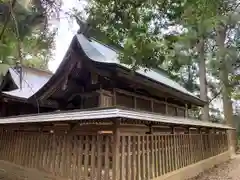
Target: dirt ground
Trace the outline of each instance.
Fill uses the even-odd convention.
[[[53,177],[53,176],[48,174],[48,173],[37,171],[38,170],[24,168],[20,166],[4,161],[0,160],[0,180],[64,180],[61,178],[57,177]]]
[[[201,174],[197,177],[190,179],[193,180],[240,180],[240,155],[237,155],[236,157],[229,161],[220,165],[216,166],[213,168]]]
[[[14,165],[8,162],[0,160],[0,180],[64,180],[61,178],[57,177],[53,177],[47,173],[41,172],[31,169],[22,168],[21,166]],[[236,157],[231,160],[227,162],[217,166],[205,172],[194,178],[190,179],[191,180],[240,180],[240,155],[237,155]]]

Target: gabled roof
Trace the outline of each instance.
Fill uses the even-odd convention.
[[[37,92],[51,77],[52,75],[50,72],[46,71],[39,70],[34,68],[22,67],[23,78],[22,85],[22,90],[20,87],[20,75],[18,71],[16,69],[11,67],[11,68],[8,69],[7,75],[10,76],[11,79],[14,84],[15,84],[16,88],[16,89],[9,91],[3,91],[2,93],[3,95],[12,97],[19,98],[27,99]]]
[[[126,68],[132,68],[128,65],[120,63],[120,61],[118,57],[118,52],[114,49],[104,45],[97,41],[92,39],[88,39],[82,34],[77,34],[76,36],[78,40],[79,43],[86,54],[91,60],[102,63],[119,65]],[[199,99],[199,98],[180,85],[180,84],[166,76],[166,74],[160,72],[160,71],[149,69],[139,68],[136,72],[159,83],[163,84],[169,87],[181,92],[185,94],[193,97]]]
[[[37,92],[35,97],[39,97],[49,88],[61,78],[65,68],[67,67],[70,62],[69,55],[73,49],[77,47],[77,51],[90,61],[98,63],[104,65],[106,68],[109,64],[115,66],[119,68],[130,70],[132,68],[125,64],[120,63],[118,56],[119,52],[114,49],[107,46],[93,39],[85,37],[83,34],[76,34],[73,38],[67,53],[56,72],[50,80]],[[141,68],[136,71],[136,74],[161,86],[159,89],[163,86],[170,91],[171,89],[172,94],[176,93],[178,97],[182,97],[182,99],[186,99],[193,104],[199,105],[203,105],[206,103],[187,90],[179,84],[160,71],[152,70],[148,70]]]

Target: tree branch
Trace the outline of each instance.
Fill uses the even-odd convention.
[[[222,90],[222,87],[219,92],[215,94],[215,96],[211,99],[209,100],[208,104],[209,104],[221,94]]]
[[[22,70],[21,66],[22,68],[22,63],[23,59],[22,58],[21,45],[19,31],[18,27],[18,23],[16,19],[15,14],[14,14],[12,6],[10,8],[10,15],[11,15],[15,25],[16,36],[17,42],[18,53],[18,57],[20,62],[19,61],[20,67],[20,74],[19,72],[20,76],[20,89],[22,89],[22,79],[23,81],[22,76]]]

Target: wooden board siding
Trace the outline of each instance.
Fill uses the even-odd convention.
[[[166,103],[162,102],[153,102],[153,112],[162,114],[166,114],[167,113],[166,110],[166,105],[167,107]]]
[[[122,93],[118,92],[116,92],[116,105],[119,106],[131,108],[134,108],[134,106],[135,108],[134,97],[127,94]]]
[[[79,108],[84,109],[96,107],[110,107],[114,106],[123,107],[139,110],[153,112],[162,114],[166,114],[172,116],[186,117],[187,113],[187,109],[186,106],[180,106],[176,104],[171,104],[166,101],[162,101],[149,97],[137,94],[138,93],[129,92],[121,89],[117,89],[115,88],[110,90],[100,89],[92,92],[88,92],[77,94],[81,97],[80,99],[81,103],[80,101],[81,106],[77,108]],[[69,98],[72,99],[76,94]]]
[[[101,106],[104,107],[109,107],[109,103],[113,103],[111,104],[117,106],[130,108],[140,110],[158,113],[162,114],[166,114],[171,116],[175,116],[186,117],[187,113],[187,106],[183,107],[180,106],[175,104],[171,104],[165,101],[161,101],[145,96],[119,89],[113,89],[113,92],[107,91],[112,94],[110,95],[101,95],[104,97],[101,99],[104,99],[109,102],[108,106],[104,105]],[[112,97],[112,100],[108,99]]]

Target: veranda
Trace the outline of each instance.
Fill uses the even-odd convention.
[[[194,164],[199,171],[226,160],[229,159],[231,154],[229,148],[228,131],[233,131],[229,126],[174,117],[163,116],[158,114],[115,108],[75,111],[27,116],[14,117],[1,119],[0,159],[29,168],[37,169],[61,178],[75,180],[91,180],[95,179],[100,180],[139,180],[162,179],[167,177],[174,172],[179,172],[185,170],[190,172],[184,175],[177,174],[180,180],[197,174],[194,172]]]

